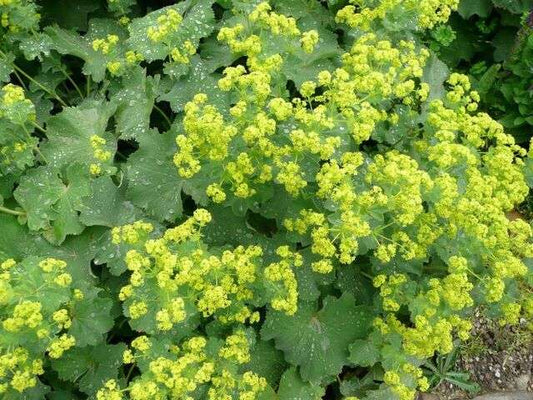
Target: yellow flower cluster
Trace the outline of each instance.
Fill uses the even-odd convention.
[[[35,108],[31,100],[26,98],[22,87],[9,83],[0,89],[0,118],[4,117],[14,123],[19,124],[24,124],[27,120],[31,121],[35,120]]]
[[[10,106],[16,103],[26,101],[30,101],[25,98],[24,90],[20,87],[12,84],[6,84],[2,89],[2,102],[4,106]]]
[[[300,40],[301,45],[303,50],[307,53],[312,53],[315,47],[319,41],[319,35],[317,31],[315,30],[309,30],[311,31],[304,32]]]
[[[250,306],[254,301],[254,295],[259,285],[265,285],[271,293],[271,306],[292,315],[296,310],[298,297],[295,277],[291,267],[302,265],[301,255],[291,253],[287,246],[277,250],[282,261],[271,264],[263,270],[260,266],[261,248],[257,246],[238,247],[233,250],[225,250],[219,255],[210,254],[201,242],[201,228],[211,221],[211,216],[206,210],[197,209],[193,216],[180,225],[167,230],[161,237],[148,240],[147,235],[154,228],[149,224],[140,222],[112,229],[114,244],[125,243],[135,247],[126,253],[125,260],[127,267],[131,272],[129,283],[120,290],[119,297],[133,322],[142,318],[139,324],[148,323],[149,328],[143,328],[149,332],[168,331],[182,323],[186,323],[189,316],[200,314],[204,317],[214,317],[224,324],[237,323],[253,323],[259,321],[259,313]],[[186,246],[188,252],[178,251],[182,246]]]
[[[178,63],[184,64],[188,64],[190,61],[189,56],[193,55],[197,52],[196,48],[192,42],[187,39],[183,44],[183,49],[181,50],[176,47],[172,48],[170,55],[171,60]]]
[[[301,85],[300,92],[306,100],[298,98],[288,101],[280,97],[270,98],[272,76],[280,67],[283,58],[278,53],[267,57],[259,56],[261,37],[253,36],[255,45],[249,47],[244,45],[252,36],[242,42],[236,38],[245,30],[242,25],[220,29],[219,40],[228,42],[232,51],[243,52],[248,56],[248,70],[243,66],[227,67],[218,87],[223,91],[232,91],[239,97],[229,112],[230,118],[224,120],[223,113],[207,103],[207,95],[199,94],[186,106],[183,127],[185,132],[177,137],[178,151],[173,159],[181,176],[191,178],[200,172],[204,163],[215,164],[222,173],[218,181],[208,186],[207,195],[218,203],[227,200],[226,184],[235,197],[246,198],[256,195],[259,185],[272,181],[280,183],[291,196],[299,196],[314,177],[305,175],[298,160],[307,156],[318,160],[329,160],[342,143],[341,137],[324,133],[335,126],[333,109],[349,128],[355,142],[360,143],[369,139],[379,124],[399,118],[397,114],[378,110],[370,103],[389,96],[395,96],[407,105],[426,100],[429,85],[416,83],[422,75],[423,67],[429,53],[425,50],[416,51],[414,43],[402,41],[398,50],[387,40],[378,40],[374,34],[367,34],[357,40],[351,51],[343,56],[343,66],[333,73],[322,71],[318,76],[318,82],[307,81]],[[288,120],[296,127],[288,133],[291,141],[288,145],[283,138],[285,134],[277,126]],[[268,7],[260,4],[258,14],[268,13]],[[246,152],[238,151],[242,139],[247,144]],[[306,41],[317,37],[313,32],[306,36]],[[322,94],[315,95],[318,86],[322,87]],[[312,102],[316,105],[311,109],[307,106]]]
[[[196,94],[192,102],[188,102],[185,108],[185,115],[183,121],[184,135],[178,135],[176,141],[180,149],[180,151],[174,155],[174,162],[178,169],[179,174],[184,177],[191,177],[200,170],[200,165],[194,154],[202,154],[211,160],[223,160],[227,155],[228,145],[231,140],[237,133],[237,128],[233,126],[224,124],[223,116],[218,112],[214,106],[204,105],[207,100],[207,96],[203,94]]]
[[[71,276],[67,271],[67,264],[62,260],[53,258],[39,259],[32,257],[18,263],[13,259],[4,260],[0,265],[0,335],[11,344],[0,350],[0,394],[7,393],[13,395],[12,391],[21,393],[37,385],[37,376],[43,374],[43,361],[46,354],[51,358],[60,358],[64,353],[75,345],[75,338],[67,332],[72,324],[69,310],[70,302],[80,299],[81,290],[70,288]],[[36,292],[49,290],[55,297],[45,301],[36,301]],[[29,344],[27,338],[33,338]],[[39,279],[34,282],[36,275]],[[27,347],[31,343],[31,348]]]
[[[123,393],[128,392],[130,400],[145,400],[174,398],[193,399],[192,395],[199,387],[208,385],[206,400],[232,400],[235,393],[240,400],[255,400],[260,393],[266,388],[267,384],[265,379],[250,371],[238,374],[233,366],[240,366],[250,361],[250,340],[242,329],[229,335],[222,341],[211,337],[208,339],[202,336],[193,336],[182,341],[179,346],[171,345],[171,350],[167,355],[158,351],[152,352],[150,340],[145,336],[141,336],[133,341],[131,346],[133,350],[128,349],[123,356],[127,363],[139,362],[141,374],[130,383],[127,388],[120,389],[115,381],[108,382],[97,393],[97,400],[114,400],[122,398]]]
[[[90,138],[90,143],[93,150],[93,156],[96,162],[91,164],[89,168],[91,174],[95,176],[102,174],[102,167],[101,163],[109,161],[112,157],[112,153],[104,147],[107,143],[105,139],[100,136],[96,135],[92,135]]]
[[[275,294],[271,304],[273,309],[283,311],[288,315],[292,315],[297,311],[298,291],[296,278],[294,273],[292,267],[299,267],[304,263],[300,254],[291,252],[288,246],[282,246],[275,251],[283,260],[271,264],[265,268],[264,275],[267,280],[275,284],[274,288]]]
[[[150,26],[147,30],[147,34],[148,38],[154,42],[160,42],[164,40],[171,34],[177,31],[183,19],[179,12],[172,8],[169,8],[166,12],[158,17],[156,26]]]
[[[268,2],[262,2],[256,6],[256,7],[249,15],[249,21],[254,22],[258,27],[269,29],[273,34],[278,35],[296,36],[301,34],[297,26],[294,18],[272,12],[272,8]]]
[[[135,244],[141,240],[145,239],[148,234],[153,231],[153,227],[150,223],[146,223],[142,221],[136,221],[135,223],[128,225],[113,228],[111,233],[112,235],[112,243],[117,244],[123,242],[129,244]]]
[[[388,385],[399,400],[411,400],[415,398],[416,392],[408,383],[410,383],[414,380],[419,390],[423,392],[428,390],[430,384],[425,376],[424,378],[422,369],[416,367],[416,366],[406,363],[401,366],[402,367],[395,371],[386,371],[383,380]]]
[[[119,37],[118,36],[113,34],[109,34],[105,39],[97,39],[93,40],[92,45],[93,50],[96,51],[100,51],[104,54],[106,55],[110,53],[119,41]]]
[[[6,28],[7,32],[3,30],[2,34],[9,33],[16,34],[25,31],[29,31],[33,29],[37,29],[40,18],[40,14],[37,12],[37,8],[33,1],[25,0],[0,0],[0,28]],[[21,21],[21,15],[24,15],[24,21]]]
[[[349,5],[339,10],[336,17],[336,21],[340,23],[345,23],[351,27],[367,31],[377,28],[382,21],[389,18],[400,19],[405,19],[408,23],[412,24],[412,28],[423,29],[429,29],[440,23],[445,23],[448,19],[452,11],[456,10],[459,4],[459,0],[385,0],[375,3],[374,7],[366,5],[370,2],[363,0],[352,0],[351,3],[356,3],[359,7],[353,5]]]
[[[56,359],[62,357],[63,353],[75,345],[76,342],[74,337],[70,335],[64,334],[58,338],[51,342],[47,349],[50,357]]]
[[[404,294],[402,290],[403,284],[407,282],[407,277],[403,274],[394,274],[389,276],[381,275],[376,276],[373,281],[374,286],[380,289],[380,295],[383,299],[382,303],[383,305],[383,309],[388,312],[395,312],[400,309],[400,305],[404,303]]]
[[[116,380],[112,379],[105,383],[103,388],[98,391],[96,398],[98,400],[122,400],[123,398],[121,391]]]
[[[27,389],[34,387],[37,383],[37,376],[44,373],[43,366],[43,361],[40,359],[32,359],[28,350],[22,347],[17,347],[10,351],[4,352],[0,356],[0,394],[6,393],[11,386],[16,392],[21,393]]]

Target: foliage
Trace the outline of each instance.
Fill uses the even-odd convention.
[[[495,118],[520,142],[528,142],[532,135],[531,128],[533,122],[531,106],[531,59],[530,55],[533,43],[532,35],[533,19],[533,2],[528,0],[516,1],[480,0],[482,1],[463,1],[447,25],[442,25],[440,31],[431,32],[430,45],[448,65],[458,68],[469,75],[475,88],[479,91],[482,99],[481,106]]]
[[[468,340],[474,309],[482,305],[488,316],[505,325],[533,316],[532,287],[533,230],[527,221],[508,217],[527,198],[533,179],[533,151],[523,148],[486,111],[494,112],[507,128],[515,106],[528,124],[528,57],[513,58],[497,46],[494,58],[467,71],[458,61],[473,62],[475,52],[453,55],[454,43],[467,37],[454,26],[458,18],[474,18],[488,25],[493,15],[517,15],[528,5],[523,1],[391,0],[271,0],[187,0],[163,5],[153,1],[109,0],[105,3],[73,0],[76,13],[66,13],[52,1],[0,0],[0,202],[0,394],[4,399],[201,399],[280,400],[325,398],[408,400],[442,380],[464,378],[448,370],[455,344]],[[522,47],[512,51],[528,54],[531,39],[524,39]],[[503,106],[495,99],[499,91],[506,94]],[[492,63],[506,60],[501,71]]]

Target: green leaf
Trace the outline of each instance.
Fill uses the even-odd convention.
[[[284,369],[285,369],[286,364],[283,358],[283,353],[275,348],[273,341],[265,341],[259,340],[254,347],[251,356],[250,362],[244,366],[244,370],[250,370],[258,374],[259,376],[264,377],[271,386],[276,386]]]
[[[77,107],[66,108],[60,113],[49,120],[47,130],[48,141],[40,147],[47,160],[49,166],[58,168],[78,162],[87,165],[96,162],[102,163],[95,159],[90,139],[94,134],[103,138],[106,142],[102,149],[114,155],[116,148],[116,141],[112,134],[106,132],[108,121],[115,110],[113,104],[90,100]],[[105,164],[110,165],[113,157]]]
[[[78,382],[80,390],[89,395],[94,395],[103,385],[107,380],[118,378],[118,370],[122,364],[122,354],[126,349],[126,345],[121,343],[114,345],[102,344],[94,347],[90,346],[82,348],[77,347],[68,351],[60,358],[52,362],[53,369],[58,372],[60,379],[67,380],[73,382]]]
[[[34,151],[38,142],[37,138],[28,136],[25,130],[22,126],[13,124],[5,120],[0,120],[0,146],[4,149],[8,149],[8,151],[3,150],[0,154],[0,175],[7,176],[11,174],[18,176],[28,167],[34,165],[35,160]],[[24,143],[24,148],[16,152],[13,151],[18,142],[18,144]],[[10,192],[7,196],[10,197]]]
[[[40,32],[36,32],[20,43],[20,48],[24,54],[24,57],[28,60],[33,60],[38,57],[42,59],[41,55],[49,56],[52,42],[49,36]]]
[[[203,230],[204,239],[209,245],[216,246],[221,246],[230,244],[234,246],[243,245],[252,243],[255,237],[260,235],[247,225],[245,216],[237,216],[230,207],[224,207],[221,205],[213,205],[208,208],[212,216],[212,221]]]
[[[501,64],[495,64],[491,65],[479,80],[476,86],[476,90],[477,89],[481,95],[487,94],[496,82],[498,78],[498,73],[501,68]]]
[[[86,75],[90,75],[94,81],[101,82],[105,76],[108,62],[112,60],[119,53],[123,50],[123,46],[121,42],[116,45],[115,50],[106,55],[99,51],[94,50],[92,43],[94,39],[104,38],[109,34],[117,34],[122,40],[125,35],[123,28],[119,26],[115,20],[107,19],[93,19],[90,24],[88,33],[84,36],[81,36],[75,32],[63,29],[57,26],[48,26],[43,30],[51,38],[51,48],[64,55],[68,54],[79,58],[85,61],[83,72]]]
[[[81,289],[84,294],[84,299],[74,302],[71,311],[73,316],[72,323],[69,333],[75,337],[76,341],[76,346],[81,347],[89,345],[95,345],[102,342],[103,336],[113,327],[114,319],[111,313],[113,302],[110,298],[99,296],[100,289],[93,287],[82,287]]]
[[[70,29],[86,30],[87,28],[88,14],[99,9],[100,5],[99,1],[89,0],[69,0],[68,6],[61,2],[57,2],[56,0],[43,0],[39,3],[41,4],[44,19],[50,22],[56,23],[65,28]]]
[[[116,115],[117,130],[121,135],[121,139],[136,139],[141,135],[148,133],[150,126],[150,117],[153,108],[156,95],[155,90],[158,83],[158,78],[146,77],[146,71],[140,68],[135,68],[131,73],[125,76],[122,81],[122,87],[117,93],[112,96],[111,101],[118,105]]]
[[[440,98],[444,95],[445,91],[444,87],[444,83],[447,78],[449,74],[449,70],[447,66],[434,55],[432,55],[426,64],[424,71],[423,77],[423,81],[429,84],[430,88],[430,93],[428,99],[429,100]]]
[[[459,2],[458,12],[463,18],[467,19],[474,15],[478,15],[479,17],[486,18],[489,14],[492,8],[492,4],[491,0],[468,0]]]
[[[185,104],[193,98],[196,93],[205,93],[208,97],[208,103],[218,107],[222,107],[229,104],[229,93],[221,91],[218,87],[218,75],[211,73],[211,69],[198,55],[191,58],[189,74],[176,81],[169,81],[170,89],[166,92],[159,96],[159,100],[169,102],[173,111],[178,112],[183,111]]]
[[[516,43],[517,37],[515,28],[503,27],[498,30],[492,41],[492,45],[495,47],[494,54],[494,61],[499,62],[506,60],[511,53]]]
[[[324,307],[318,312],[314,303],[304,303],[299,305],[298,312],[293,316],[288,316],[283,313],[275,311],[269,311],[261,331],[263,340],[275,339],[276,347],[284,352],[286,360],[292,364],[299,366],[301,375],[304,380],[314,382],[329,381],[342,370],[342,367],[348,363],[348,346],[357,339],[365,337],[371,324],[372,314],[366,306],[356,306],[352,294],[344,294],[341,298],[327,297],[324,301]]]
[[[73,164],[67,168],[62,180],[59,176],[58,171],[47,166],[31,170],[21,178],[20,184],[14,193],[15,199],[26,212],[28,227],[32,230],[42,230],[49,241],[58,244],[62,243],[68,234],[80,234],[84,227],[79,220],[78,212],[81,208],[82,198],[90,194],[89,183],[89,174],[86,168],[78,164]]]
[[[276,11],[295,18],[297,19],[299,29],[304,30],[318,29],[319,30],[328,31],[324,28],[335,26],[334,16],[335,14],[330,11],[320,2],[313,0],[274,0],[270,3],[275,7]]]
[[[296,369],[294,367],[285,371],[280,381],[278,393],[279,400],[321,400],[325,393],[325,389],[319,385],[303,382]]]
[[[12,270],[13,282],[12,288],[14,296],[10,301],[16,304],[20,301],[20,298],[27,298],[41,303],[43,311],[50,313],[57,310],[61,305],[69,300],[70,296],[70,289],[54,285],[48,285],[46,291],[41,289],[47,284],[47,278],[39,266],[40,257],[30,256],[20,261]],[[3,330],[0,336],[0,342],[3,347],[10,335],[21,335],[21,333],[11,333]]]
[[[518,14],[529,11],[531,6],[532,5],[530,1],[518,0],[492,0],[495,7],[502,8],[512,13]]]
[[[179,47],[187,40],[191,41],[196,46],[200,39],[208,36],[213,31],[214,25],[214,14],[211,7],[214,2],[213,0],[188,0],[175,5],[170,6],[159,9],[148,14],[141,18],[134,19],[129,26],[130,37],[127,44],[134,50],[142,54],[147,61],[164,60],[170,52],[170,47],[167,43]],[[171,9],[176,10],[184,17],[176,32],[171,32],[165,40],[160,42],[155,42],[149,39],[147,35],[148,29],[153,26],[157,26],[157,19]]]
[[[358,304],[371,304],[375,289],[372,284],[371,280],[362,275],[360,270],[355,268],[339,268],[337,271],[337,278],[335,284],[342,292],[348,292],[352,294]]]
[[[125,195],[125,185],[118,187],[114,184],[111,178],[107,176],[102,176],[91,181],[91,196],[84,198],[81,209],[80,217],[80,221],[87,226],[92,226],[96,225],[112,227],[118,226],[133,222],[138,213],[132,203],[126,200]]]
[[[12,66],[15,59],[15,57],[12,53],[8,53],[5,58],[0,58],[0,82],[9,82],[10,80],[10,75],[13,71],[13,67]]]
[[[90,264],[97,250],[94,244],[98,243],[98,239],[103,233],[101,228],[87,228],[81,235],[68,237],[60,247],[53,246],[40,235],[31,234],[27,227],[19,224],[16,217],[10,215],[0,214],[0,224],[3,233],[0,237],[0,257],[7,258],[13,258],[18,261],[33,255],[38,255],[44,257],[53,257],[62,259],[68,263],[68,271],[72,276],[74,281],[85,281],[90,282],[93,278],[90,272]]]
[[[129,157],[126,168],[129,185],[127,191],[127,197],[134,204],[143,209],[150,215],[161,221],[166,220],[174,220],[182,215],[182,209],[181,191],[183,184],[183,179],[179,177],[177,170],[173,162],[173,157],[177,149],[174,135],[171,131],[160,135],[157,131],[153,130],[139,138],[139,149]]]
[[[349,347],[350,355],[349,360],[358,366],[369,367],[373,365],[379,360],[380,356],[380,352],[378,348],[369,340],[355,340]]]

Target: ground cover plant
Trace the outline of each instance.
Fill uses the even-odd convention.
[[[0,207],[0,393],[2,399],[211,399],[328,399],[409,400],[435,382],[430,370],[469,338],[474,308],[503,325],[531,319],[533,311],[531,259],[533,255],[532,228],[525,219],[509,217],[528,198],[533,166],[526,139],[513,136],[491,114],[490,97],[481,98],[476,76],[446,55],[456,33],[448,20],[459,5],[458,0],[271,0],[99,1],[0,0]],[[478,71],[488,70],[499,60],[488,60]],[[479,11],[466,11],[459,9],[465,19]]]

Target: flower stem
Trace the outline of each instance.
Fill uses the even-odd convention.
[[[26,215],[25,212],[21,211],[14,210],[1,206],[0,207],[0,212],[2,212],[8,214],[17,216],[21,216]]]

